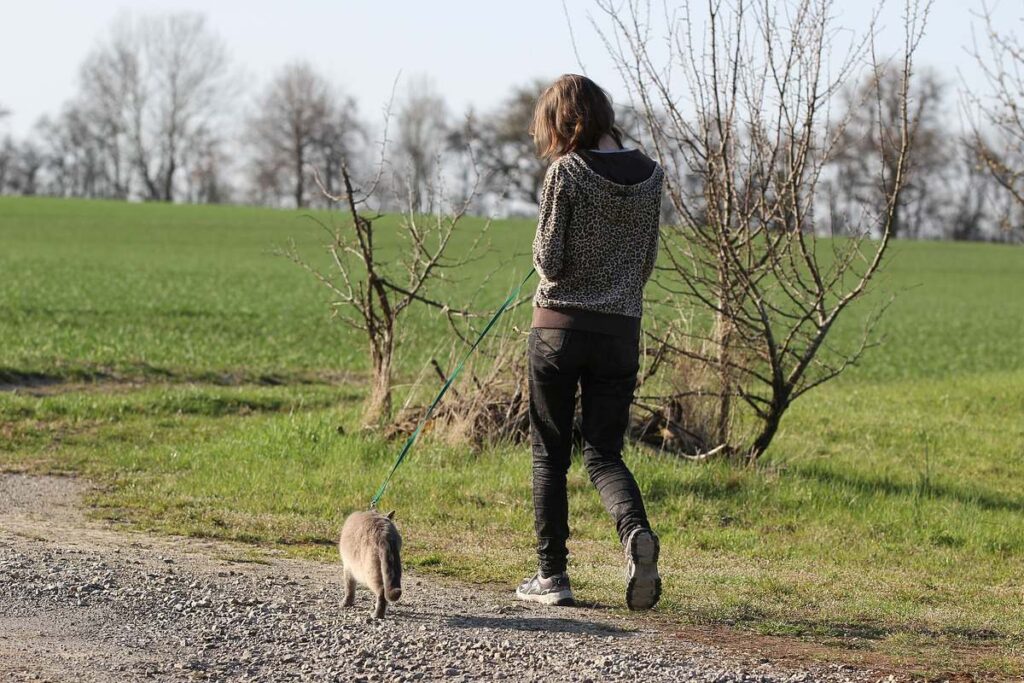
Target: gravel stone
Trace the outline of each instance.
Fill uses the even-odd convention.
[[[371,619],[372,596],[360,590],[355,608],[342,608],[341,566],[270,557],[263,563],[229,561],[252,549],[199,539],[157,537],[118,531],[83,518],[79,499],[85,485],[72,479],[0,474],[0,518],[0,681],[416,681],[445,680],[566,681],[824,682],[837,683],[884,680],[880,673],[839,665],[792,666],[689,642],[660,631],[643,619],[598,609],[542,607],[514,602],[512,592],[483,589],[407,572],[402,601],[390,608],[386,620]]]

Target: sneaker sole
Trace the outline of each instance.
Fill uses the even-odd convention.
[[[571,590],[566,590],[555,593],[550,593],[538,595],[521,593],[517,589],[516,594],[516,598],[522,601],[535,602],[541,604],[555,606],[575,606],[575,601]]]
[[[633,571],[627,582],[626,593],[626,602],[630,610],[647,610],[653,608],[660,598],[662,587],[661,579],[658,573],[657,565],[660,549],[658,540],[652,533],[642,530],[633,533],[629,538],[627,552],[632,561]]]

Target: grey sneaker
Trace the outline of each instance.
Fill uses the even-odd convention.
[[[563,572],[544,579],[539,573],[530,578],[525,579],[518,587],[516,591],[516,597],[520,600],[536,602],[547,605],[570,606],[575,604],[574,597],[571,589],[568,575]]]
[[[626,589],[626,603],[630,610],[650,610],[659,600],[662,586],[657,564],[660,548],[658,536],[651,529],[639,528],[631,532],[625,541],[626,571],[627,584]]]

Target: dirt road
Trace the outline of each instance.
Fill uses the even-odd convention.
[[[372,598],[362,591],[355,608],[342,609],[339,566],[278,558],[243,561],[251,550],[231,544],[125,532],[85,519],[80,503],[85,484],[73,478],[0,475],[0,680],[91,681],[177,680],[287,681],[291,680],[394,681],[431,680],[599,681],[612,680],[676,681],[878,681],[881,674],[833,665],[798,669],[685,641],[657,631],[646,620],[598,609],[549,608],[515,603],[509,591],[460,585],[416,574],[407,574],[402,602],[382,622],[368,619]]]

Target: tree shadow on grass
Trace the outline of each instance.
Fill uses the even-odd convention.
[[[924,505],[961,505],[968,510],[1019,515],[1024,512],[1024,496],[988,488],[981,482],[915,476],[913,472],[899,476],[832,470],[827,465],[808,464],[788,467],[781,476],[797,487],[821,485],[818,493],[825,496],[848,497],[859,500],[888,499],[908,509]],[[726,472],[692,481],[681,482],[663,478],[654,480],[646,497],[650,505],[655,506],[663,499],[673,500],[686,495],[694,496],[712,505],[718,502],[736,509],[768,499],[775,495],[754,477],[749,479]],[[961,547],[970,541],[981,545],[989,552],[1005,555],[1024,553],[1024,537],[1011,532],[995,533],[979,538],[972,538],[960,533],[931,530],[924,537],[925,542],[935,546]],[[741,513],[735,516],[719,512],[719,526],[737,525],[753,529],[758,521]],[[787,523],[777,528],[786,529],[792,525]]]
[[[861,621],[797,620],[785,621],[784,635],[813,636],[842,639],[852,644],[857,641],[878,641],[901,634],[912,634],[916,636],[942,640],[950,640],[975,644],[995,643],[1010,638],[1009,634],[987,628],[975,628],[964,626],[931,627],[923,624],[886,625]],[[757,627],[757,623],[751,622],[749,626]]]
[[[147,383],[180,384],[206,384],[214,386],[237,387],[249,385],[266,387],[316,385],[347,387],[353,383],[363,379],[363,373],[345,371],[336,373],[304,371],[262,372],[250,371],[243,368],[220,370],[163,367],[144,362],[119,362],[116,369],[108,368],[68,367],[56,372],[41,372],[0,365],[0,391],[35,390],[69,385],[74,383],[93,384],[98,388],[108,385]],[[345,402],[355,402],[361,398],[358,393],[349,391],[338,399]]]
[[[989,491],[956,486],[937,481],[901,481],[891,478],[840,472],[812,465],[791,469],[786,476],[800,478],[862,494],[909,498],[942,499],[989,511],[1024,512],[1024,497],[1016,497]],[[753,483],[738,475],[733,477],[709,477],[680,484],[676,482],[657,480],[650,482],[646,498],[651,504],[666,499],[676,498],[682,493],[691,494],[706,500],[730,500],[744,497]]]
[[[83,372],[73,373],[66,376],[55,374],[21,370],[9,367],[0,367],[0,391],[12,391],[44,388],[75,380],[85,382],[109,380],[110,375],[100,372]]]
[[[992,492],[967,489],[936,482],[921,483],[896,481],[890,478],[882,478],[837,472],[817,467],[807,467],[796,470],[794,474],[803,478],[864,494],[879,494],[897,497],[911,498],[915,497],[932,498],[939,498],[970,506],[992,511],[1024,512],[1024,498],[1016,498]]]

